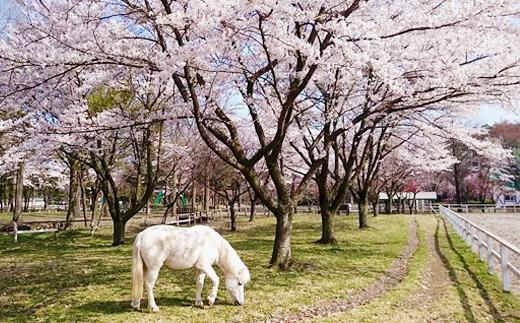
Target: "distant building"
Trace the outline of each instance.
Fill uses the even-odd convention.
[[[437,192],[418,192],[415,196],[415,209],[421,211],[427,208],[431,205],[437,202]],[[393,209],[397,203],[400,199],[402,203],[411,203],[414,197],[414,193],[410,192],[398,192],[393,198]],[[380,203],[384,203],[387,208],[385,209],[389,210],[389,205],[388,207],[389,199],[387,193],[380,193],[379,196]]]
[[[494,199],[496,202],[496,206],[498,207],[502,207],[512,205],[510,206],[516,205],[520,205],[520,192],[515,190],[505,192],[501,192],[495,195]]]

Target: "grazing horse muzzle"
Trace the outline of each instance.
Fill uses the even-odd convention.
[[[234,305],[241,306],[242,304],[243,303],[237,300],[235,300],[234,303]]]

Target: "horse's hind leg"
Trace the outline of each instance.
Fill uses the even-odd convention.
[[[204,305],[202,299],[202,295],[201,295],[203,287],[206,274],[202,271],[199,271],[197,276],[196,289],[195,302],[195,306],[200,307],[204,307]]]
[[[148,305],[152,312],[156,312],[160,310],[159,309],[155,302],[153,291],[154,286],[158,277],[159,271],[160,268],[147,268],[144,276],[145,280],[145,287],[147,292],[148,300]]]

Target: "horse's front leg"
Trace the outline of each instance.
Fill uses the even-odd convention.
[[[214,304],[217,294],[219,283],[219,277],[211,266],[206,267],[202,269],[208,277],[212,282],[212,289],[210,294],[208,297],[208,301],[210,306]]]
[[[157,279],[159,273],[160,267],[158,268],[148,268],[146,269],[145,278],[145,287],[147,292],[148,298],[148,305],[152,312],[156,312],[160,310],[156,304],[153,293],[153,289]]]
[[[199,307],[203,308],[204,306],[202,299],[202,295],[201,295],[206,275],[203,271],[199,271],[197,277],[196,287],[195,304],[198,308]]]

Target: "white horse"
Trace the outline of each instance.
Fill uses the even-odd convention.
[[[171,268],[179,270],[193,268],[197,270],[195,306],[204,307],[201,294],[206,275],[212,282],[212,289],[210,294],[207,298],[210,306],[215,302],[219,283],[219,278],[212,267],[215,263],[222,270],[225,276],[225,285],[235,305],[242,305],[244,301],[244,285],[250,281],[250,275],[248,269],[241,260],[237,253],[225,239],[210,227],[199,225],[189,228],[181,228],[168,225],[157,225],[148,228],[138,234],[135,240],[133,250],[132,283],[132,307],[139,310],[143,291],[143,280],[147,293],[149,306],[153,312],[159,311],[153,295],[153,288],[155,284],[161,267],[165,264]]]

